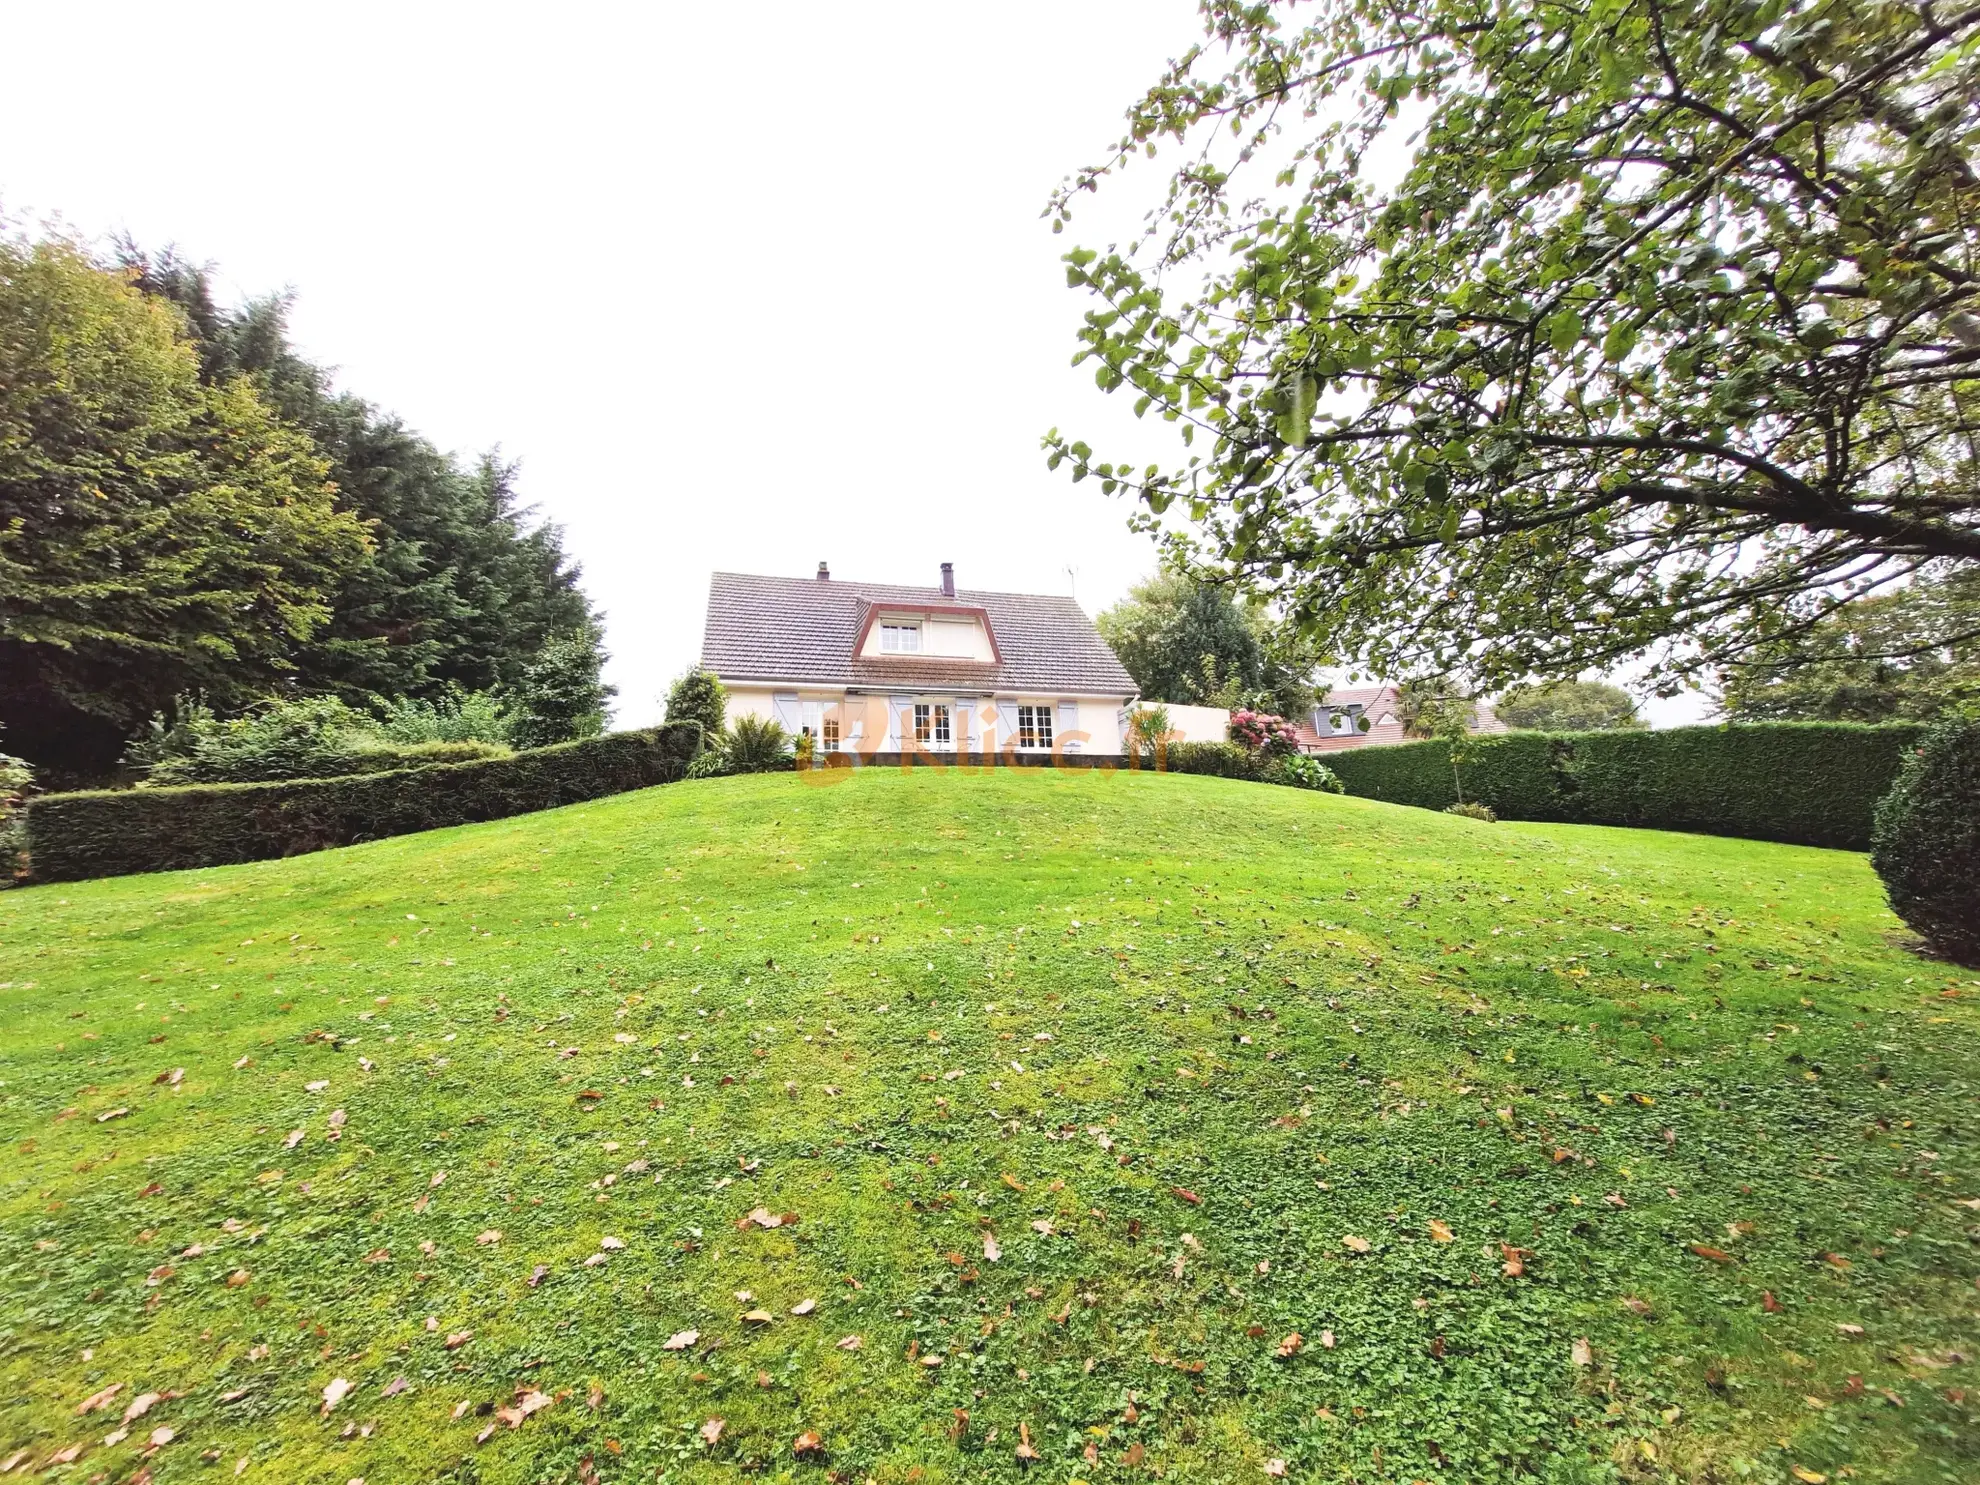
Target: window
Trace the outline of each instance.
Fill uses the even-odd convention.
[[[1018,738],[1020,749],[1050,749],[1053,743],[1053,709],[1049,706],[1019,706],[1018,711]]]
[[[913,725],[915,741],[926,745],[931,739],[931,706],[925,703],[916,703],[913,708],[914,721]]]
[[[881,627],[882,653],[918,653],[921,648],[921,629],[918,624],[900,623],[883,623]]]
[[[917,743],[939,747],[948,747],[952,741],[951,708],[947,703],[918,702],[913,705],[913,734]]]
[[[933,743],[939,747],[949,746],[952,738],[950,708],[947,704],[936,704],[932,707],[933,717]]]
[[[840,722],[836,716],[826,716],[822,722],[821,729],[823,747],[825,751],[837,751],[840,743]]]

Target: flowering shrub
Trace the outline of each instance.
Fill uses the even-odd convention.
[[[1280,716],[1246,709],[1233,712],[1229,724],[1229,734],[1232,740],[1253,751],[1269,757],[1289,756],[1297,752],[1297,736],[1293,725]]]

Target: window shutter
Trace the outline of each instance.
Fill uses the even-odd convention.
[[[903,741],[911,724],[913,696],[893,696],[888,699],[888,726],[887,751],[898,752],[903,750]]]
[[[1055,729],[1055,745],[1063,752],[1079,752],[1083,744],[1076,740],[1067,740],[1078,727],[1078,705],[1076,701],[1062,700],[1057,703],[1057,717]]]
[[[995,744],[1001,749],[1017,747],[1019,735],[1017,702],[999,699],[995,704],[998,714],[998,736]]]
[[[973,749],[979,736],[979,726],[976,718],[977,698],[966,696],[956,696],[953,702],[952,722],[954,745],[959,750]]]
[[[772,701],[777,720],[788,736],[795,738],[799,732],[801,724],[800,703],[798,693],[773,693]]]

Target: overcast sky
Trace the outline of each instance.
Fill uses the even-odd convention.
[[[1127,504],[1045,471],[1037,441],[1049,426],[1145,458],[1168,446],[1068,364],[1084,303],[1063,285],[1062,250],[1123,238],[1160,181],[1152,166],[1055,238],[1039,215],[1052,186],[1116,138],[1124,108],[1199,33],[1189,0],[1014,0],[974,7],[906,3],[706,5],[220,5],[10,7],[0,75],[0,212],[31,223],[54,216],[93,239],[119,231],[215,265],[219,290],[237,297],[291,288],[295,340],[351,389],[463,456],[495,447],[520,462],[523,494],[560,525],[605,618],[621,724],[656,721],[667,681],[696,658],[710,570],[806,575],[825,559],[839,577],[932,584],[947,559],[964,587],[1067,593],[1095,613],[1155,566],[1151,544],[1126,530]]]

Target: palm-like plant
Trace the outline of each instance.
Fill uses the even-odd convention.
[[[791,742],[781,724],[774,720],[751,715],[737,717],[728,731],[727,753],[733,770],[738,773],[771,771],[785,766],[791,755]]]

